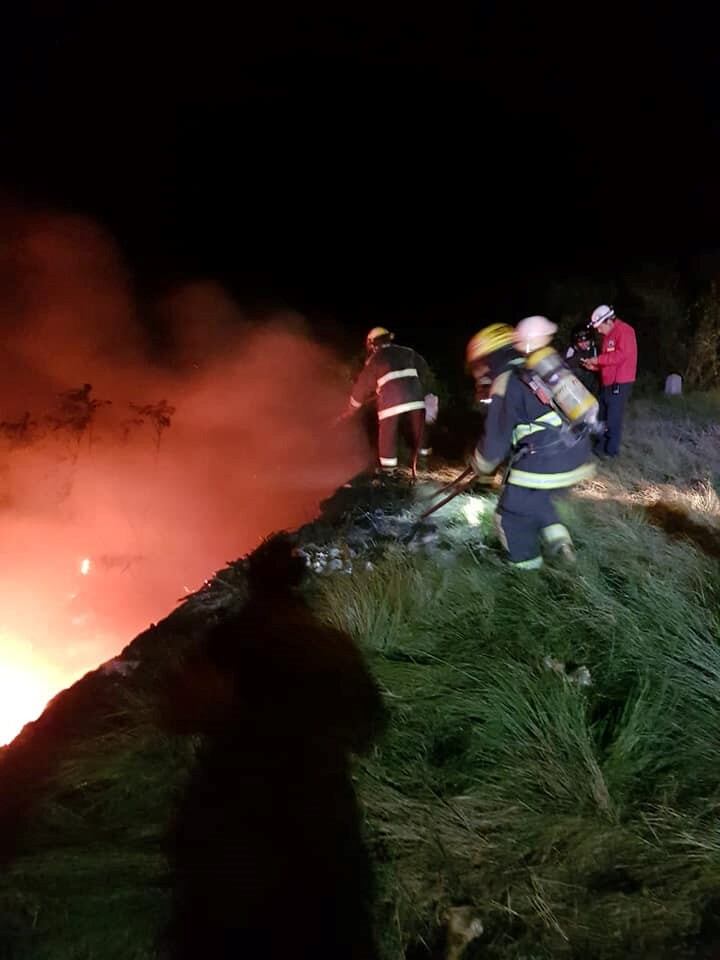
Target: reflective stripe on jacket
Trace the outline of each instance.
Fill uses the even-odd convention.
[[[512,461],[506,482],[519,486],[541,489],[552,489],[570,486],[590,477],[594,471],[589,437],[566,432],[559,415],[539,400],[530,388],[511,370],[507,370],[494,381],[485,432],[472,459],[477,470],[491,474],[502,461],[512,454]]]
[[[376,393],[378,418],[383,419],[413,410],[425,409],[424,398],[431,384],[430,371],[423,357],[410,348],[391,343],[371,354],[353,387],[350,403],[354,407],[360,407]]]

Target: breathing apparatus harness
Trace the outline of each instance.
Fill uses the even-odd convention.
[[[526,365],[516,371],[516,375],[530,389],[540,402],[549,407],[561,420],[560,426],[553,424],[542,424],[542,430],[550,429],[556,431],[558,438],[542,447],[542,452],[549,452],[560,449],[571,449],[590,435],[604,430],[604,425],[585,415],[595,408],[595,401],[583,404],[587,408],[584,414],[573,420],[557,402],[552,388],[558,381],[563,373],[576,379],[558,355],[553,351],[539,351],[545,360],[550,362],[550,369],[544,371],[544,376],[531,366]],[[532,455],[537,451],[530,438],[518,443],[510,462],[511,466],[527,455]],[[591,395],[582,387],[583,391]]]

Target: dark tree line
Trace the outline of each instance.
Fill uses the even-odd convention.
[[[13,446],[27,446],[48,436],[56,435],[71,439],[79,446],[85,438],[91,446],[100,410],[112,405],[112,400],[101,400],[92,395],[92,384],[86,383],[79,387],[64,392],[58,395],[56,407],[48,413],[36,415],[27,410],[18,420],[0,420],[0,435]],[[120,422],[122,440],[127,441],[133,431],[148,426],[152,431],[157,450],[159,449],[163,434],[171,425],[175,407],[163,400],[153,403],[141,403],[129,402],[126,406],[129,413]]]
[[[705,390],[720,386],[720,289],[714,275],[720,276],[720,265],[704,264],[702,269],[692,270],[675,265],[649,263],[617,277],[573,277],[551,285],[548,294],[548,312],[560,323],[561,337],[568,338],[573,327],[587,319],[592,309],[600,303],[612,303],[620,316],[634,326],[638,337],[640,374],[647,380],[660,384],[669,373],[682,374],[688,388]]]

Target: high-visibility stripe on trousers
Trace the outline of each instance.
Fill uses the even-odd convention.
[[[418,400],[416,401],[409,401],[379,410],[377,418],[381,421],[386,419],[395,417],[400,414],[412,411],[422,410],[424,416],[425,410],[425,400]]]
[[[553,555],[564,546],[572,546],[572,540],[568,530],[559,520],[554,500],[560,493],[555,491],[517,487],[507,484],[498,504],[497,523],[501,540],[512,564],[521,569],[536,569],[542,566],[542,548]]]
[[[390,417],[379,419],[378,424],[378,450],[380,466],[390,468],[397,466],[398,462],[398,439],[401,430],[410,449],[411,459],[415,457],[423,440],[425,420],[425,407],[421,409],[415,409]]]

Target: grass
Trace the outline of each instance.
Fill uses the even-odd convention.
[[[139,669],[137,680],[129,684],[91,674],[69,692],[89,690],[88,698],[60,695],[37,725],[29,727],[4,753],[0,765],[2,833],[18,836],[17,846],[6,860],[0,880],[0,958],[10,960],[149,960],[157,956],[157,940],[169,916],[172,885],[164,848],[169,818],[193,761],[194,739],[162,733],[157,723],[159,696],[156,688]],[[24,760],[29,764],[31,779],[30,807],[7,813],[3,800],[24,786]]]
[[[350,630],[367,651],[391,707],[393,722],[383,744],[363,769],[361,792],[383,882],[381,917],[387,957],[422,956],[437,918],[449,904],[471,903],[484,921],[483,957],[636,957],[695,956],[695,940],[720,891],[720,771],[717,732],[720,721],[719,579],[716,561],[685,536],[670,536],[648,517],[647,505],[668,501],[712,530],[720,519],[715,488],[720,470],[713,423],[687,425],[677,411],[640,403],[627,435],[636,450],[562,506],[579,547],[578,571],[518,575],[488,551],[466,549],[451,568],[395,548],[371,574],[321,580],[317,606],[333,624]],[[542,666],[546,655],[588,666],[593,683],[584,689]],[[486,524],[474,530],[477,539],[492,539]]]
[[[391,714],[387,734],[357,767],[357,783],[379,884],[376,913],[384,960],[428,957],[445,909],[468,903],[482,920],[486,932],[466,955],[511,960],[699,957],[714,929],[720,884],[720,766],[716,732],[720,727],[720,577],[713,545],[720,529],[718,417],[720,396],[636,403],[628,422],[628,453],[560,507],[578,545],[578,569],[522,573],[507,568],[493,539],[492,494],[457,501],[443,511],[443,525],[456,550],[436,555],[378,543],[373,568],[311,580],[306,594],[319,617],[351,634],[366,654]],[[0,877],[0,960],[155,960],[173,889],[164,845],[175,804],[194,765],[197,738],[163,731],[157,708],[180,648],[193,647],[217,609],[207,599],[182,609],[132,645],[142,664],[127,680],[91,678],[79,684],[75,702],[62,699],[0,759],[0,797],[31,785],[20,814],[0,807],[0,840],[18,822],[24,827]],[[547,656],[589,669],[593,684],[583,687],[543,665]],[[343,538],[342,510],[325,532]]]

